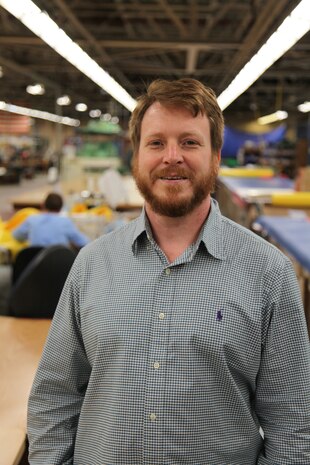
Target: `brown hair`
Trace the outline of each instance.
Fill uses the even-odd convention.
[[[61,209],[63,205],[63,200],[61,196],[59,194],[55,193],[51,193],[49,194],[48,194],[44,202],[44,208],[48,211],[55,212],[59,212]]]
[[[215,93],[211,88],[207,87],[198,80],[190,78],[184,78],[177,80],[169,81],[167,80],[157,79],[150,84],[145,94],[141,95],[137,100],[137,104],[131,116],[129,124],[130,134],[134,156],[138,152],[141,134],[141,126],[144,115],[147,110],[154,102],[158,102],[165,106],[181,106],[189,110],[195,118],[200,113],[207,116],[210,123],[211,141],[212,151],[217,154],[221,149],[223,142],[224,119],[220,108],[217,102]]]

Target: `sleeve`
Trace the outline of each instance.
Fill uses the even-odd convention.
[[[73,465],[74,446],[79,415],[84,398],[91,370],[85,351],[80,329],[79,314],[79,283],[78,274],[79,256],[70,272],[55,313],[47,340],[31,391],[28,404],[28,419],[29,461],[30,465]]]
[[[26,241],[28,239],[29,235],[30,228],[30,224],[28,219],[26,219],[20,226],[16,228],[12,231],[12,235],[17,241],[22,242]]]
[[[255,403],[256,413],[264,433],[264,446],[256,465],[310,465],[310,360],[309,341],[303,307],[298,283],[291,262],[285,258],[285,266],[270,283],[268,302],[269,312],[269,321],[267,326],[266,337],[262,352],[261,365],[257,380],[257,386]]]
[[[79,231],[75,224],[69,219],[68,218],[67,236],[70,242],[74,244],[75,246],[79,247],[83,247],[89,242],[89,238],[85,235]]]

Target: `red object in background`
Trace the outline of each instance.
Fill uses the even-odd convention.
[[[7,112],[3,111],[0,111],[0,134],[29,134],[31,129],[31,121],[30,117]]]

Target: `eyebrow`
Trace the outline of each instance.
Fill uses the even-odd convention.
[[[199,132],[192,131],[190,132],[184,132],[179,135],[180,138],[187,137],[199,137],[203,136],[203,134]],[[162,132],[158,132],[156,133],[152,133],[145,136],[146,139],[153,138],[161,137],[165,137],[165,136]]]

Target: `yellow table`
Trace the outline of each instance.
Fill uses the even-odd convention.
[[[20,461],[23,456],[25,448],[25,433],[24,429],[20,428],[12,428],[0,427],[0,442],[1,448],[0,465],[18,465]]]

